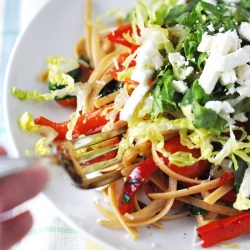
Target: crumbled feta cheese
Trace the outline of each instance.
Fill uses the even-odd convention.
[[[214,26],[211,24],[207,26],[207,27],[210,32],[214,32],[215,30]]]
[[[234,68],[245,64],[249,62],[250,62],[250,55],[248,51],[249,50],[248,46],[243,46],[245,47],[241,48],[234,52],[221,57],[219,61],[218,59],[215,63],[216,63],[215,68],[216,66],[217,70],[222,72],[224,71],[228,71],[234,69]]]
[[[238,114],[234,116],[234,119],[241,122],[245,122],[249,120],[248,119],[245,115],[244,113],[238,113]]]
[[[210,94],[213,90],[219,78],[219,72],[221,71],[222,72],[227,70],[221,70],[219,69],[223,67],[219,64],[222,64],[224,67],[223,61],[222,59],[227,56],[227,55],[231,49],[235,46],[235,36],[234,32],[228,32],[224,33],[220,33],[214,36],[212,36],[212,41],[211,46],[207,42],[208,46],[207,47],[203,45],[202,45],[200,49],[206,50],[210,47],[210,54],[206,62],[206,64],[202,73],[199,79],[199,83],[203,88],[207,94]],[[209,35],[204,35],[204,39],[211,39],[206,37]]]
[[[134,111],[137,106],[141,101],[150,88],[150,86],[146,84],[150,79],[152,76],[154,71],[152,70],[140,69],[142,70],[136,69],[135,69],[132,76],[132,80],[135,80],[141,83],[135,88],[135,89],[124,106],[120,113],[120,119],[125,121],[129,121],[132,117]]]
[[[234,52],[241,47],[241,43],[242,41],[239,37],[236,31],[237,30],[232,30],[234,31],[227,31],[226,33],[230,34],[230,36],[232,40],[232,45],[229,51],[229,53]]]
[[[169,60],[169,61],[172,65],[176,63],[177,63],[178,66],[182,66],[185,65],[186,61],[184,56],[183,56],[178,52],[174,52],[176,53],[170,53],[168,54]]]
[[[135,68],[132,74],[131,79],[134,81],[141,83],[146,83],[150,80],[151,74],[152,76],[153,71],[152,69]]]
[[[185,57],[183,56],[181,56],[177,62],[177,66],[181,67],[181,66],[185,65]]]
[[[181,56],[179,52],[174,52],[176,53],[169,53],[168,55],[169,61],[172,65],[177,62],[180,56]]]
[[[250,23],[246,22],[242,22],[239,27],[239,30],[238,30],[241,37],[246,40],[249,41],[250,41]]]
[[[202,52],[209,52],[211,49],[212,44],[214,37],[215,36],[208,35],[206,31],[202,36],[202,39],[200,43],[197,48],[197,51]]]
[[[151,78],[154,72],[154,70],[158,69],[163,66],[163,59],[155,43],[151,40],[147,40],[140,48],[137,55],[135,68],[132,74],[131,79],[140,83],[135,89],[127,101],[120,113],[120,119],[122,120],[129,121],[132,117],[134,111],[137,106],[142,100],[145,95],[149,90],[151,88],[148,84],[148,82]]]
[[[176,91],[183,94],[187,92],[188,88],[187,83],[183,81],[179,80],[180,81],[174,80],[173,79],[173,84],[175,88]]]
[[[194,70],[195,69],[191,66],[187,67],[186,70],[185,75],[187,76],[191,74]]]
[[[237,83],[240,85],[245,85],[244,82],[244,80],[239,78],[237,78]]]
[[[240,86],[236,88],[236,90],[241,96],[250,97],[250,86],[244,85],[242,86]]]
[[[153,41],[149,40],[148,40],[141,46],[139,51],[135,60],[136,62],[136,68],[140,68],[159,69],[163,64],[163,59],[159,51]]]
[[[208,101],[205,105],[206,108],[209,108],[213,110],[221,117],[226,120],[230,123],[232,123],[233,122],[229,114],[234,112],[234,108],[228,103],[230,102],[224,101]]]
[[[234,83],[237,81],[237,78],[235,70],[229,70],[231,71],[226,71],[221,73],[220,76],[220,83],[225,86],[229,84],[233,84]]]
[[[213,69],[215,68],[212,67],[212,63],[208,63],[208,60],[206,64],[202,73],[199,79],[199,83],[205,91],[207,94],[211,94],[219,78],[219,73]]]
[[[244,65],[237,67],[236,71],[238,78],[239,78],[243,80],[245,80],[250,79],[250,65],[248,64],[244,64]]]
[[[217,56],[223,56],[227,54],[230,50],[233,44],[233,39],[230,31],[225,33],[220,33],[215,35],[213,40],[210,53],[216,53]]]
[[[218,114],[223,110],[229,113],[235,112],[234,111],[234,110],[231,106],[227,101],[208,101],[205,105],[206,108],[208,108],[212,109]]]
[[[202,38],[201,42],[198,46],[197,50],[201,52],[209,52],[212,50],[217,49],[220,54],[223,55],[227,54],[229,52],[233,52],[237,50],[239,48],[241,40],[239,38],[236,32],[237,31],[226,31],[228,32],[212,35],[208,35],[206,31],[202,36]],[[227,51],[225,54],[224,51]],[[230,46],[229,51],[228,49]]]

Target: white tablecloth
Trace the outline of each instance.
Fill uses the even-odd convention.
[[[13,247],[13,250],[80,250],[88,249],[86,250],[104,249],[99,246],[69,226],[56,215],[51,206],[43,195],[39,195],[39,196],[13,210],[10,214],[15,215],[26,209],[30,209],[33,215],[34,221],[33,227],[28,235],[23,240]],[[3,119],[3,105],[2,100],[4,76],[8,59],[10,55],[13,46],[19,33],[29,23],[33,16],[45,2],[50,0],[0,0],[0,99],[0,145],[2,145],[6,148],[8,152],[11,152],[11,145],[8,144],[8,138]]]

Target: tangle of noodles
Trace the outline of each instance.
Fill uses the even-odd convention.
[[[250,148],[249,138],[245,129],[235,124],[229,127],[227,123],[220,133],[210,131],[205,128],[197,129],[190,121],[194,116],[194,111],[201,112],[206,107],[200,103],[205,102],[199,95],[205,95],[208,100],[213,95],[206,95],[200,90],[195,90],[189,95],[200,105],[198,111],[190,108],[191,102],[182,109],[185,116],[175,111],[167,112],[164,105],[173,107],[170,101],[163,104],[156,103],[163,109],[159,119],[153,120],[147,109],[151,104],[152,100],[163,94],[169,95],[177,89],[187,89],[182,74],[178,80],[174,80],[170,76],[163,80],[173,87],[164,89],[155,96],[148,90],[136,106],[131,118],[127,120],[115,120],[116,117],[136,91],[141,87],[138,81],[147,77],[143,74],[135,79],[124,80],[122,87],[101,97],[100,92],[114,80],[114,75],[110,73],[121,69],[130,69],[130,65],[140,72],[141,68],[137,69],[133,64],[134,60],[149,60],[151,56],[157,58],[158,53],[139,55],[137,47],[132,51],[128,47],[109,41],[105,36],[114,30],[92,20],[92,0],[86,0],[84,16],[85,37],[79,40],[76,44],[75,50],[77,57],[83,56],[88,59],[92,72],[85,84],[88,86],[89,93],[86,98],[82,100],[84,108],[82,112],[88,113],[103,108],[110,120],[108,125],[104,126],[104,130],[128,126],[128,130],[121,141],[118,153],[122,154],[122,162],[102,171],[112,171],[117,168],[122,169],[123,179],[116,183],[112,183],[103,189],[102,193],[110,200],[111,210],[95,201],[95,206],[106,219],[98,221],[101,225],[109,227],[122,227],[135,241],[139,236],[138,227],[152,224],[157,228],[164,228],[163,221],[176,220],[190,214],[190,207],[195,207],[199,210],[206,210],[206,214],[196,214],[197,224],[201,226],[228,216],[233,216],[240,212],[233,204],[223,200],[226,194],[236,189],[232,166],[224,163],[231,160],[237,167],[237,157],[241,157],[248,165]],[[119,199],[116,191],[130,178],[135,181],[131,176],[138,167],[143,165],[144,160],[151,158],[157,168],[141,184],[142,193],[136,194],[132,201],[132,211],[122,214],[119,209]],[[182,57],[176,52],[188,35],[186,29],[179,30],[180,25],[176,27],[170,25],[164,31],[165,36],[158,38],[164,41],[160,49],[166,54],[171,53],[172,59],[167,57],[163,60],[166,68],[181,63]],[[148,20],[136,12],[132,16],[138,19],[137,27],[132,25],[133,38],[129,32],[123,35],[128,40],[144,43],[136,29],[142,29],[146,34],[154,25],[145,27]],[[202,173],[196,176],[185,174],[174,169],[172,165],[176,165],[180,169],[194,166],[198,161],[208,166]],[[180,138],[179,143],[188,149],[175,152],[166,149],[166,145],[176,139]],[[229,109],[221,109],[214,115],[218,115],[218,123],[224,123],[220,119],[219,114],[226,118],[230,125],[231,118],[226,112],[233,112]],[[235,100],[234,93],[227,104],[231,104],[236,109],[241,101],[240,97]],[[204,52],[199,59],[200,67],[207,59],[208,55]],[[153,63],[157,64],[158,60],[146,64],[144,73],[150,71]],[[118,62],[120,55],[129,54],[121,66]],[[152,74],[144,88],[150,89]],[[189,152],[195,152],[199,150],[199,155],[195,157]],[[196,82],[198,70],[192,76]],[[148,199],[145,203],[141,201],[143,195]],[[147,185],[154,188],[146,192]],[[218,91],[227,85],[220,84]],[[147,11],[140,5],[145,16]],[[149,20],[154,15],[149,11]],[[158,27],[157,32],[162,31],[163,27]],[[206,114],[211,113],[212,107]],[[176,94],[177,99],[181,91]],[[40,77],[45,78],[46,73]],[[231,82],[226,87],[232,86]],[[175,88],[170,84],[175,83]],[[188,62],[193,65],[192,60]],[[190,101],[187,97],[186,102]],[[157,126],[153,123],[158,122]],[[168,42],[169,38],[172,43]]]
[[[139,234],[135,228],[151,224],[158,228],[164,227],[161,221],[175,220],[190,214],[189,209],[183,203],[209,211],[206,216],[198,215],[196,217],[198,225],[200,226],[215,220],[222,216],[230,216],[239,212],[235,209],[220,202],[216,204],[224,195],[234,188],[233,182],[220,185],[220,178],[216,178],[211,180],[187,177],[177,173],[169,168],[164,162],[157,152],[155,144],[149,139],[139,138],[129,147],[124,151],[122,163],[118,166],[123,168],[122,172],[125,178],[136,168],[143,158],[152,155],[155,162],[165,176],[162,180],[158,175],[152,174],[148,180],[158,187],[159,193],[152,193],[148,195],[151,200],[143,209],[135,198],[134,202],[134,209],[133,213],[121,215],[118,210],[117,198],[115,194],[116,184],[112,183],[103,191],[109,200],[112,207],[112,211],[106,208],[98,202],[95,202],[96,207],[107,220],[99,220],[100,225],[111,227],[123,227],[132,238],[136,240]],[[85,13],[85,42],[77,44],[76,50],[78,54],[84,52],[90,60],[91,64],[94,70],[88,81],[92,90],[86,102],[88,106],[88,111],[93,111],[115,101],[120,92],[119,90],[108,95],[99,98],[99,93],[106,84],[112,80],[112,76],[108,73],[116,67],[116,59],[121,54],[127,51],[126,47],[118,45],[109,46],[108,54],[103,51],[101,45],[103,42],[102,30],[97,27],[92,23],[91,16],[91,1],[88,0]],[[129,82],[125,82],[123,87],[127,94],[131,95],[138,85],[137,83]],[[165,131],[165,141],[177,135],[180,131],[174,129]],[[182,203],[181,209],[171,210],[174,202]],[[189,187],[180,189],[178,187],[183,185],[185,182]],[[85,44],[85,51],[81,48]],[[122,126],[127,125],[124,122]]]

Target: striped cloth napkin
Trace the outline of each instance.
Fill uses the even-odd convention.
[[[62,221],[53,211],[43,195],[39,195],[30,201],[16,208],[7,215],[10,216],[14,216],[23,211],[28,209],[32,212],[34,220],[34,224],[29,234],[20,242],[11,249],[16,250],[28,250],[32,249],[37,250],[105,250],[75,230]],[[0,101],[0,145],[3,145],[11,153],[11,145],[9,145],[3,118],[3,105],[2,100],[4,76],[8,59],[10,55],[13,46],[20,32],[29,22],[33,16],[44,3],[46,0],[0,0]]]

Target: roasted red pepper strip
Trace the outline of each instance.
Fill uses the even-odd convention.
[[[106,36],[108,40],[110,40],[112,42],[123,45],[129,47],[131,47],[132,43],[130,43],[126,38],[125,40],[124,34],[126,34],[131,35],[133,31],[132,26],[130,23],[128,24],[126,24],[119,27],[114,31],[110,33]]]
[[[60,105],[66,107],[76,107],[77,103],[77,98],[75,97],[69,97],[71,98],[57,99],[56,98],[56,102]]]
[[[202,245],[204,248],[212,246],[219,243],[223,241],[229,240],[239,236],[245,233],[250,232],[250,211],[246,211],[248,212],[243,212],[236,215],[231,216],[221,220],[212,222],[196,229],[200,237],[200,239],[204,241]]]
[[[131,54],[133,54],[140,46],[141,45],[136,44],[132,44],[131,47]]]
[[[39,117],[34,120],[34,122],[35,124],[43,126],[47,126],[53,128],[58,134],[56,138],[53,140],[57,141],[60,140],[64,140],[66,136],[67,130],[67,125],[68,121],[59,123],[55,122],[52,121],[42,116]]]
[[[80,135],[85,134],[83,135],[88,135],[100,132],[104,125],[106,125],[109,120],[107,120],[105,116],[101,115],[103,110],[104,109],[100,109],[91,113],[81,115],[78,119],[72,134],[72,138],[76,138]],[[62,122],[60,123],[54,122],[42,116],[40,117],[39,117],[34,120],[35,124],[40,125],[47,126],[51,127],[58,132],[58,136],[54,139],[57,141],[66,139],[66,134],[68,130],[67,125],[69,121]]]
[[[227,173],[223,174],[220,178],[219,184],[220,186],[230,183],[234,178],[234,173],[232,172]]]
[[[127,179],[124,184],[119,197],[118,208],[121,214],[130,213],[132,212],[133,200],[139,188],[149,177],[152,173],[158,169],[158,167],[154,161],[152,155],[138,165],[132,172]]]
[[[197,162],[190,166],[188,166],[180,167],[174,164],[169,161],[168,157],[163,157],[163,159],[165,163],[170,169],[179,174],[186,177],[195,178],[201,176],[205,171],[209,169],[210,165],[210,163],[209,162],[205,160],[201,160]],[[181,144],[180,140],[180,136],[176,136],[176,137],[171,138],[165,142],[164,148],[165,148],[167,152],[174,153],[178,152],[179,151],[191,153],[193,157],[198,158],[199,158],[201,154],[199,149],[190,149],[187,147]]]
[[[234,189],[232,190],[231,190],[220,198],[219,200],[225,203],[229,203],[232,204],[236,201],[237,195],[236,197],[236,193]]]

